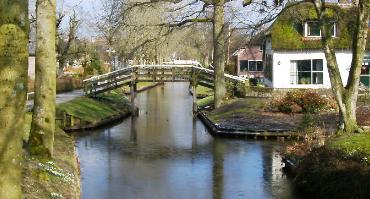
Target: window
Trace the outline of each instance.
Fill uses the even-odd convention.
[[[320,27],[318,22],[307,22],[307,36],[312,36],[310,37],[319,36],[317,37],[321,36],[321,32]]]
[[[295,60],[291,61],[291,84],[323,84],[323,60],[321,59],[314,59],[312,60]]]
[[[240,60],[240,71],[248,71],[248,60],[244,61],[243,59],[241,62]]]
[[[261,61],[257,61],[257,71],[263,71],[263,62]]]
[[[244,72],[249,71],[263,71],[263,63],[262,61],[248,60],[241,60],[240,63],[240,71]]]
[[[305,37],[321,37],[321,31],[319,22],[315,21],[310,21],[305,23]],[[331,29],[332,37],[336,37],[336,25],[333,21]]]
[[[370,87],[370,56],[365,56],[363,63],[363,65],[361,69],[360,84],[367,87]]]

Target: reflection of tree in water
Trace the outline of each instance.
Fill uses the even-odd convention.
[[[198,143],[197,138],[197,121],[194,117],[193,121],[192,130],[192,150],[195,151],[197,150],[197,143],[198,145],[197,141]]]
[[[213,173],[213,199],[221,199],[223,198],[224,180],[224,159],[225,147],[224,143],[220,140],[216,138],[214,140],[212,153],[213,151],[213,165],[212,169],[213,169],[212,175]]]
[[[275,196],[277,196],[280,198],[290,198],[293,196],[287,196],[291,194],[291,190],[289,188],[285,187],[281,187],[281,185],[287,184],[282,181],[287,181],[287,180],[282,170],[283,165],[282,160],[282,158],[279,152],[280,147],[278,145],[274,144],[265,143],[262,148],[263,153],[262,162],[263,166],[261,167],[265,168],[263,173],[264,187],[266,193],[271,193]]]
[[[130,140],[131,142],[136,144],[137,142],[137,136],[136,123],[137,117],[133,116],[131,118],[131,127],[130,136]]]
[[[111,159],[112,153],[111,154],[112,150],[111,145],[112,144],[111,137],[111,130],[110,127],[107,131],[107,152],[108,158],[107,156],[108,165],[107,163],[108,167],[108,183],[110,188],[112,185],[112,178],[113,174],[112,169],[112,163]],[[110,194],[110,192],[108,193]],[[112,196],[108,196],[110,197]]]

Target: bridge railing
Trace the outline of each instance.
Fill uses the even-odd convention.
[[[182,64],[183,65],[176,64],[178,65],[146,65],[144,66],[140,65],[136,65],[132,67],[136,67],[136,77],[138,82],[152,82],[150,81],[157,82],[180,82],[189,81],[191,77],[192,71],[192,65]]]
[[[194,82],[195,81],[199,84],[210,88],[214,88],[214,70],[209,69],[205,68],[198,63],[195,65],[191,64],[151,65],[135,65],[101,75],[92,77],[84,80],[84,90],[86,95],[96,94],[117,88],[129,84],[133,81],[138,82],[190,82]],[[244,78],[225,74],[225,81],[233,83],[244,82],[247,80]]]
[[[124,85],[124,84],[128,84],[131,80],[131,73],[133,72],[134,68],[135,67],[128,67],[119,70],[107,73],[102,75],[96,76],[86,79],[83,81],[84,89],[85,94],[88,95],[100,93],[115,88],[117,88]]]

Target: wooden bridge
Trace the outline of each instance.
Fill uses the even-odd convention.
[[[85,95],[90,96],[96,96],[97,94],[112,90],[120,87],[128,85],[130,86],[131,100],[134,104],[134,98],[136,90],[136,84],[139,82],[190,82],[193,88],[193,96],[196,96],[196,86],[199,85],[214,89],[214,70],[207,69],[198,64],[175,65],[167,64],[165,65],[137,65],[131,66],[115,71],[101,75],[92,77],[83,81]],[[225,74],[225,81],[236,86],[239,83],[244,83],[247,79],[236,76]]]

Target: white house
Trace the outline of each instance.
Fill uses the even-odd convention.
[[[264,53],[265,75],[265,84],[270,87],[277,88],[330,88],[331,86],[325,56],[322,50],[321,40],[321,32],[317,22],[313,5],[310,3],[302,3],[302,4],[285,9],[272,25],[266,36]],[[346,83],[352,59],[351,46],[353,31],[353,26],[355,17],[351,17],[352,7],[343,8],[335,4],[328,4],[328,12],[332,12],[333,20],[332,36],[334,37],[336,52],[336,56],[343,82]],[[369,70],[370,52],[367,52],[364,61],[361,79],[361,84],[365,86],[369,86],[370,75]],[[366,49],[370,49],[369,42]]]

